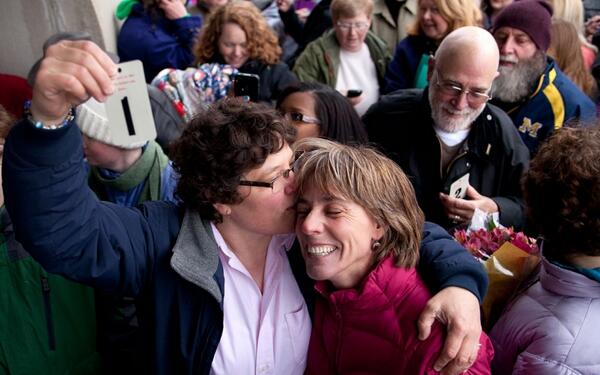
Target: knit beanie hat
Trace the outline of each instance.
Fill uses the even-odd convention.
[[[93,98],[90,98],[87,102],[80,104],[76,109],[76,121],[82,133],[93,139],[112,146],[127,149],[134,149],[142,147],[147,143],[147,140],[124,144],[116,140],[111,133],[111,129],[108,125],[108,119],[106,111],[105,104],[97,101]]]
[[[553,13],[552,7],[546,0],[522,0],[515,1],[503,9],[496,18],[493,25],[493,34],[501,27],[510,27],[521,30],[527,34],[541,51],[546,52],[550,44],[551,32],[551,17]]]

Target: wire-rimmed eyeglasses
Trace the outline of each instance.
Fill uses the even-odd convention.
[[[282,190],[285,185],[284,180],[280,178],[282,177],[285,179],[289,178],[291,173],[296,171],[299,161],[304,151],[298,151],[294,153],[294,158],[289,167],[276,175],[274,178],[269,181],[242,180],[239,183],[240,186],[249,186],[258,187],[271,188],[272,192],[276,193]]]
[[[448,82],[435,82],[435,85],[439,88],[440,92],[446,95],[454,97],[459,97],[465,92],[468,103],[474,106],[478,106],[492,99],[491,95],[481,91],[466,89],[456,84]]]

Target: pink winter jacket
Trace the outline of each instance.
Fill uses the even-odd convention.
[[[392,258],[388,257],[377,266],[366,278],[358,289],[334,290],[329,282],[318,282],[315,287],[319,293],[316,302],[313,329],[309,345],[306,374],[408,374],[412,375],[425,374],[438,374],[433,369],[433,365],[442,347],[445,336],[445,328],[436,322],[428,339],[424,342],[418,339],[417,320],[431,295],[415,269],[396,268]],[[466,374],[490,374],[490,365],[493,355],[493,349],[487,336],[482,333],[480,340],[481,347],[476,362]]]

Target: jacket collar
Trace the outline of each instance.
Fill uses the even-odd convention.
[[[366,310],[371,311],[379,309],[383,310],[388,306],[390,302],[386,295],[386,291],[391,291],[396,295],[403,295],[406,291],[414,288],[414,283],[413,279],[417,270],[413,268],[395,267],[393,256],[389,255],[373,268],[355,288],[344,289],[336,290],[330,282],[324,280],[316,282],[314,288],[320,295],[329,300],[332,304],[355,310]]]
[[[546,258],[542,258],[542,267],[540,275],[540,281],[542,286],[547,290],[562,296],[586,298],[600,298],[600,283],[574,271],[559,267],[549,262]]]
[[[202,220],[198,212],[188,209],[185,213],[177,240],[173,249],[173,255],[171,259],[171,266],[181,277],[205,290],[215,298],[219,304],[222,304],[223,296],[222,267],[219,262],[218,247],[213,236],[210,221]]]
[[[552,83],[556,77],[557,74],[555,66],[555,63],[553,59],[547,56],[547,64],[546,68],[544,72],[540,77],[537,85],[535,89],[528,99],[532,98],[538,94],[540,90]]]

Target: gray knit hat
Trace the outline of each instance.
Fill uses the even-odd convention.
[[[148,140],[140,141],[127,144],[123,144],[114,138],[108,125],[108,119],[106,111],[105,104],[97,101],[93,98],[90,98],[87,102],[83,103],[76,108],[76,121],[82,133],[91,138],[106,144],[125,149],[134,149],[142,147],[146,144]]]

